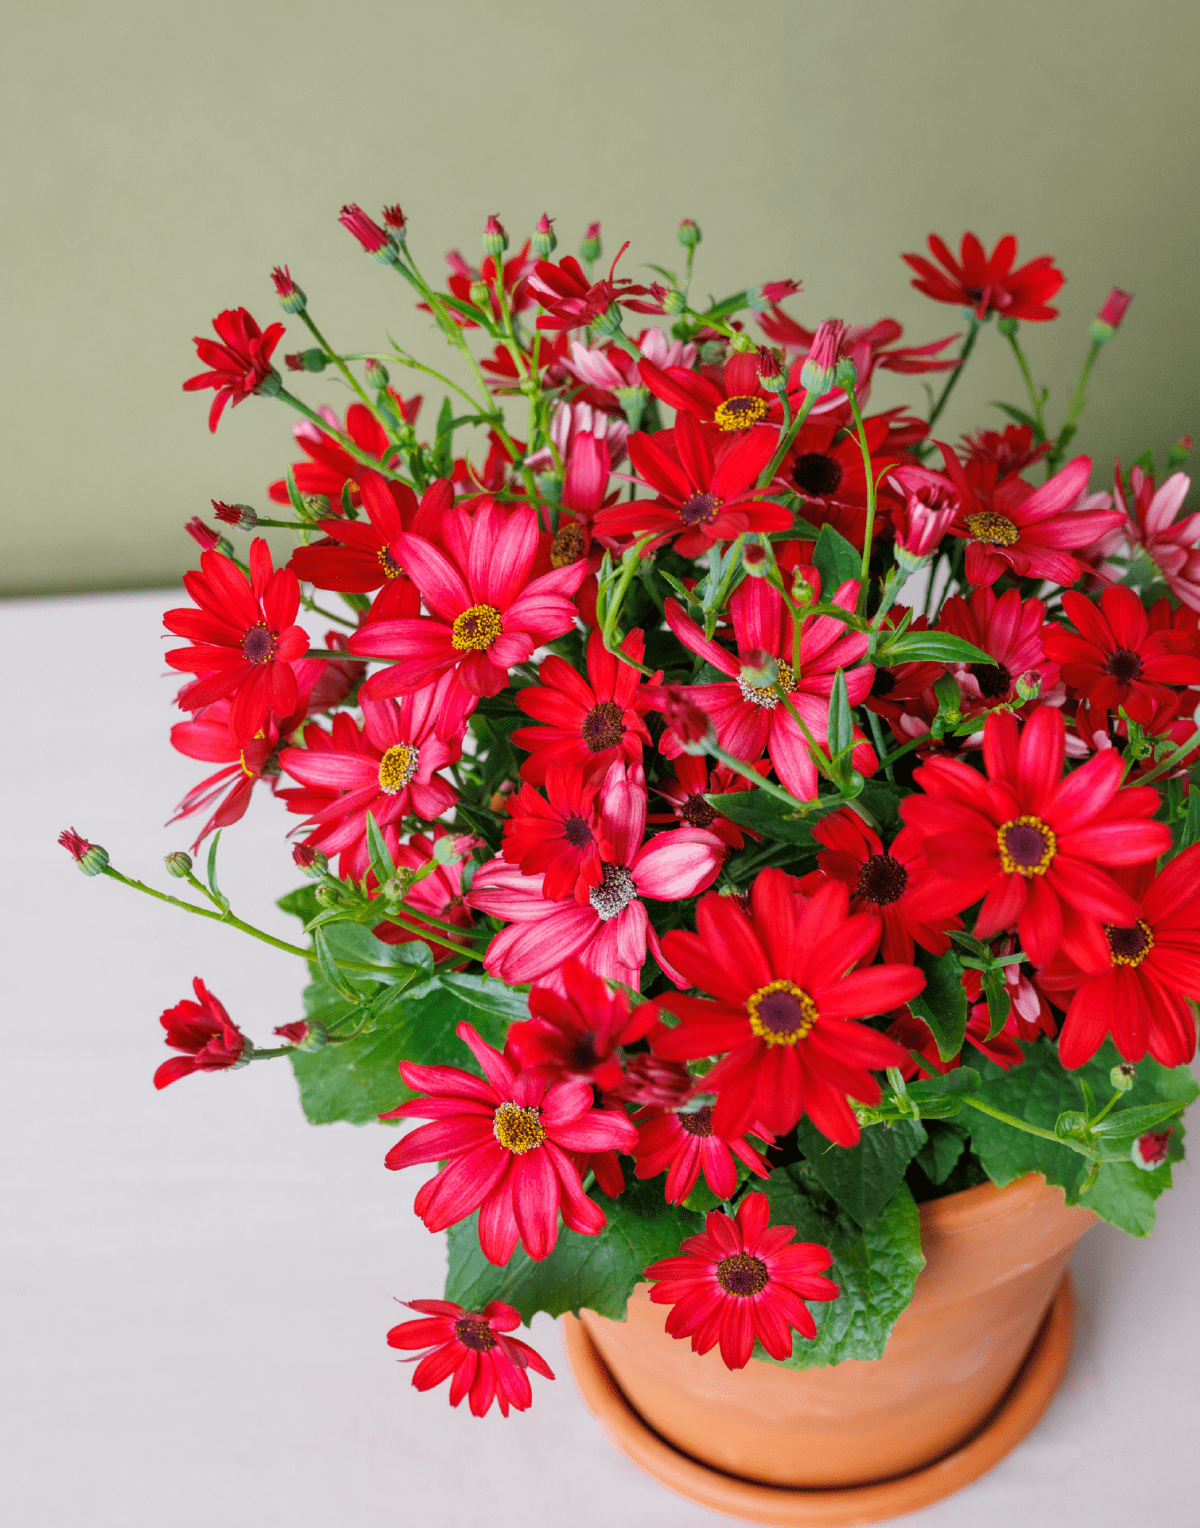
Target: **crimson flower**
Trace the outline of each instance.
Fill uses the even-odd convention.
[[[961,689],[964,714],[1016,701],[1015,681],[1026,677],[1040,681],[1039,698],[1048,702],[1059,683],[1059,668],[1045,650],[1049,629],[1044,626],[1045,606],[1033,597],[1023,601],[1018,590],[1011,589],[998,598],[990,587],[973,589],[969,600],[955,594],[944,601],[936,629],[960,636],[995,659],[993,663],[948,664]]]
[[[274,569],[266,540],[256,537],[251,544],[249,582],[232,560],[213,550],[201,554],[201,570],[183,574],[184,589],[201,609],[175,608],[164,613],[163,624],[174,634],[191,640],[196,645],[167,652],[166,661],[175,669],[198,675],[180,691],[177,701],[182,709],[199,710],[224,697],[231,697],[230,732],[237,741],[252,739],[272,713],[285,718],[297,708],[297,684],[292,662],[308,650],[308,635],[294,622],[299,606],[299,584],[289,569]]]
[[[388,1332],[388,1346],[406,1351],[428,1348],[413,1373],[413,1386],[421,1391],[430,1390],[452,1376],[449,1401],[454,1408],[467,1396],[472,1415],[484,1417],[494,1400],[505,1417],[511,1408],[523,1412],[532,1402],[532,1392],[526,1370],[531,1369],[552,1381],[554,1374],[541,1356],[529,1344],[507,1335],[521,1323],[518,1311],[499,1301],[490,1302],[480,1311],[471,1311],[446,1300],[418,1300],[404,1303],[425,1318],[400,1323]]]
[[[203,981],[197,976],[192,983],[197,1001],[185,999],[161,1014],[160,1022],[166,1033],[165,1044],[186,1054],[164,1061],[154,1073],[154,1085],[158,1090],[193,1072],[231,1069],[249,1060],[243,1054],[250,1043],[230,1018],[221,1002],[208,991]]]
[[[1127,293],[1115,286],[1110,292],[1097,316],[1096,322],[1102,324],[1115,331],[1121,324],[1127,310],[1133,299],[1133,294]]]
[[[1163,1165],[1168,1159],[1170,1138],[1175,1126],[1170,1126],[1163,1132],[1147,1132],[1138,1138],[1131,1149],[1130,1156],[1135,1166],[1144,1171],[1152,1171]]]
[[[663,936],[664,952],[690,984],[716,1000],[671,995],[661,1005],[681,1019],[680,1027],[655,1035],[654,1051],[666,1059],[687,1060],[724,1055],[702,1081],[705,1091],[717,1092],[714,1127],[726,1139],[745,1133],[758,1120],[777,1135],[789,1131],[803,1115],[838,1145],[855,1145],[861,1131],[846,1094],[872,1105],[882,1096],[871,1070],[904,1063],[902,1049],[867,1025],[848,1021],[888,1011],[923,990],[926,978],[911,965],[889,964],[854,970],[874,953],[879,937],[878,921],[864,914],[849,916],[846,886],[830,881],[801,910],[791,878],[778,869],[761,871],[751,890],[749,912],[732,899],[709,894],[697,903],[697,934],[674,930]]]
[[[1062,944],[1072,958],[1098,949],[1098,923],[1131,926],[1138,918],[1137,904],[1108,871],[1153,860],[1171,846],[1170,829],[1150,820],[1161,804],[1153,787],[1121,787],[1124,763],[1115,748],[1098,754],[1063,779],[1066,728],[1059,708],[1042,705],[1021,730],[1012,714],[992,712],[985,723],[983,747],[986,784],[975,770],[957,760],[934,756],[913,774],[922,792],[901,801],[900,814],[921,836],[927,861],[943,880],[922,911],[958,911],[983,898],[974,926],[975,937],[986,940],[1016,925],[1023,948],[1037,966],[1045,964]]]
[[[953,1071],[962,1065],[961,1055],[943,1061],[931,1030],[924,1020],[915,1015],[906,1004],[896,1014],[886,1033],[909,1050],[909,1060],[899,1069],[907,1081],[917,1077],[928,1078]],[[1014,1017],[1011,1012],[1002,1032],[988,1040],[991,1021],[988,1007],[985,1001],[970,1008],[965,1029],[965,1041],[1005,1071],[1024,1064],[1025,1054],[1018,1042]]]
[[[958,358],[938,359],[939,353],[960,336],[955,334],[921,346],[886,348],[903,336],[903,327],[893,319],[885,318],[872,325],[850,326],[845,333],[842,345],[856,365],[859,387],[868,379],[876,366],[903,374],[916,374],[954,370],[961,364]],[[768,312],[757,314],[759,325],[768,338],[803,357],[810,353],[817,331],[807,329],[777,307],[772,307]],[[845,403],[843,393],[836,407]]]
[[[381,259],[381,252],[388,251],[382,258],[386,264],[394,258],[394,246],[390,235],[378,226],[358,204],[343,205],[338,218],[339,223],[356,237],[364,251]]]
[[[893,510],[896,546],[907,555],[900,560],[904,568],[917,565],[934,554],[957,514],[958,499],[943,476],[920,467],[901,467],[889,475],[888,483],[903,495],[904,508]]]
[[[1057,1035],[1058,1027],[1046,998],[1025,964],[1011,964],[1001,968],[1010,1004],[1010,1018],[1005,1030],[1024,1042],[1032,1042],[1042,1033],[1053,1039]],[[969,1004],[977,1005],[983,997],[982,972],[969,966],[963,970],[962,982]],[[1017,940],[1011,935],[992,943],[993,953],[999,955],[1016,954]]]
[[[657,314],[662,311],[658,304],[638,300],[649,295],[649,289],[627,280],[614,280],[615,266],[629,243],[625,243],[614,260],[608,278],[591,284],[578,261],[573,256],[566,256],[557,264],[547,261],[538,261],[529,285],[535,298],[547,311],[536,320],[539,330],[564,330],[594,326],[616,303],[636,312]]]
[[[260,391],[272,378],[277,392],[279,379],[271,363],[271,355],[283,335],[285,326],[278,322],[270,324],[264,332],[245,308],[223,310],[212,322],[220,342],[199,335],[193,338],[200,361],[211,368],[183,382],[183,390],[192,391],[213,388],[216,393],[209,413],[209,430],[214,433],[226,404],[238,405],[246,398]]]
[[[759,381],[761,358],[754,352],[733,354],[717,375],[713,367],[706,373],[677,365],[661,369],[645,356],[638,364],[641,379],[653,394],[674,409],[689,412],[699,421],[722,432],[739,432],[768,421],[782,423],[782,406],[778,395],[763,388]],[[802,393],[797,370],[796,382],[788,385],[795,395]]]
[[[831,1251],[816,1244],[794,1242],[796,1227],[788,1225],[769,1226],[770,1210],[766,1196],[757,1192],[746,1195],[733,1218],[717,1210],[707,1214],[704,1232],[681,1242],[680,1255],[656,1262],[645,1270],[646,1277],[657,1282],[649,1295],[653,1303],[673,1306],[666,1319],[666,1331],[676,1339],[690,1336],[693,1352],[706,1353],[719,1343],[721,1356],[729,1369],[745,1368],[753,1353],[756,1338],[777,1361],[791,1356],[794,1330],[810,1340],[817,1336],[815,1321],[803,1301],[827,1301],[838,1297],[839,1286],[821,1274],[834,1262]]]
[[[829,523],[861,550],[865,531],[868,499],[866,474],[859,442],[855,434],[846,434],[837,418],[808,419],[786,453],[773,484],[775,491],[785,490],[797,494],[802,501],[799,516],[815,527]],[[882,470],[902,460],[889,441],[891,415],[870,415],[864,422],[874,481],[878,481]]]
[[[656,494],[657,498],[616,504],[599,512],[593,529],[601,538],[655,532],[654,548],[676,537],[676,550],[686,557],[702,555],[716,542],[730,540],[748,531],[767,532],[789,529],[794,518],[784,506],[763,501],[770,488],[758,489],[757,480],[775,451],[779,432],[762,426],[741,432],[714,454],[695,416],[684,409],[677,416],[674,429],[649,435],[639,432],[628,436],[627,449],[634,471]]]
[[[568,1153],[633,1149],[637,1130],[623,1113],[592,1108],[592,1088],[581,1080],[548,1081],[545,1069],[525,1067],[488,1045],[465,1020],[455,1031],[474,1054],[486,1081],[452,1066],[422,1066],[402,1060],[399,1071],[407,1087],[422,1095],[380,1116],[384,1119],[423,1117],[434,1122],[415,1129],[388,1152],[384,1165],[393,1170],[424,1162],[444,1161],[446,1165],[418,1191],[413,1208],[431,1231],[440,1231],[480,1209],[478,1226],[481,1250],[489,1261],[501,1267],[508,1262],[519,1239],[531,1259],[544,1260],[556,1246],[559,1209],[567,1226],[581,1235],[597,1235],[606,1223],[604,1213],[583,1191],[579,1174]]]
[[[574,895],[581,906],[587,903],[590,888],[602,885],[604,860],[611,858],[613,850],[604,838],[596,802],[600,782],[588,782],[581,770],[563,765],[552,765],[547,772],[544,796],[528,783],[508,799],[509,820],[505,824],[501,854],[505,861],[518,866],[524,877],[543,876],[542,897],[553,902]]]
[[[995,464],[997,477],[1001,478],[1020,472],[1045,456],[1053,449],[1053,443],[1049,441],[1033,446],[1033,426],[1010,424],[1002,432],[980,429],[973,435],[963,437],[962,444],[968,461],[981,464]]]
[[[507,1042],[524,1067],[545,1066],[559,1076],[586,1080],[603,1093],[620,1091],[624,1078],[618,1049],[643,1039],[658,1020],[654,1004],[641,1004],[631,1016],[628,999],[621,990],[611,991],[604,981],[576,960],[567,960],[562,968],[564,991],[535,986],[529,996],[530,1019],[511,1025]]]
[[[674,776],[664,775],[655,792],[669,802],[673,810],[671,814],[651,814],[648,820],[653,822],[677,820],[681,825],[707,830],[722,841],[729,850],[740,850],[744,845],[744,835],[757,840],[761,837],[752,830],[740,828],[705,799],[709,793],[720,794],[748,791],[753,788],[751,782],[725,765],[716,765],[710,782],[707,760],[685,754],[674,760]],[[750,767],[765,775],[769,767],[768,760],[759,760]]]
[[[641,763],[643,746],[652,740],[642,718],[648,708],[639,671],[607,650],[599,630],[593,630],[587,646],[587,680],[563,659],[552,654],[544,659],[538,670],[539,684],[517,691],[517,705],[528,716],[546,725],[520,728],[512,733],[513,744],[531,753],[521,766],[521,777],[536,785],[544,782],[548,768],[555,764],[576,766],[590,779],[602,779],[613,762]],[[621,642],[621,650],[639,664],[644,656],[643,632],[634,629]]]
[[[292,472],[297,491],[303,495],[327,497],[335,513],[339,514],[344,487],[350,483],[352,504],[359,503],[359,480],[373,471],[371,467],[349,453],[334,437],[306,419],[293,426],[293,436],[308,459],[293,464]],[[354,402],[346,411],[344,428],[331,408],[319,411],[332,429],[347,436],[363,453],[381,459],[391,443],[381,423],[366,406]],[[389,388],[393,403],[407,423],[415,423],[422,401],[420,394],[406,401]],[[283,505],[290,503],[286,477],[271,483],[267,493],[272,502]]]
[[[1059,310],[1046,306],[1066,280],[1051,256],[1042,255],[1013,271],[1018,245],[1014,235],[1002,237],[989,257],[974,233],[964,233],[958,261],[940,237],[930,234],[927,246],[944,271],[919,254],[905,254],[901,257],[918,276],[911,284],[930,298],[970,308],[979,322],[984,320],[993,312],[1022,321],[1047,321],[1056,317]]]
[[[770,1176],[770,1171],[760,1154],[744,1135],[725,1139],[714,1132],[712,1105],[704,1104],[698,1107],[663,1110],[653,1106],[641,1110],[634,1118],[639,1124],[639,1138],[633,1154],[638,1159],[634,1177],[647,1180],[667,1171],[664,1195],[667,1203],[682,1204],[695,1187],[701,1171],[710,1190],[720,1198],[729,1200],[737,1189],[738,1176],[735,1158],[761,1179]],[[755,1125],[750,1132],[769,1145],[774,1139],[762,1125]]]

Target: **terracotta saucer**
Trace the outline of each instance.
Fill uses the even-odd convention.
[[[863,1486],[813,1490],[783,1488],[751,1482],[713,1470],[668,1445],[644,1423],[620,1392],[580,1322],[569,1314],[563,1317],[566,1353],[585,1403],[626,1455],[652,1476],[676,1492],[714,1510],[743,1520],[789,1528],[850,1528],[911,1513],[957,1491],[982,1475],[1015,1447],[1037,1424],[1061,1383],[1069,1362],[1074,1326],[1074,1291],[1069,1273],[1061,1281],[1051,1308],[1013,1385],[993,1415],[972,1438],[936,1462],[904,1476]]]

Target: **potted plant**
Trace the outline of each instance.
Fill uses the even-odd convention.
[[[351,354],[329,345],[286,267],[272,273],[283,311],[308,339],[275,366],[284,325],[223,311],[187,390],[214,390],[209,423],[253,395],[290,407],[303,457],[267,489],[270,511],[213,501],[217,529],[192,519],[201,561],[165,622],[183,684],[172,745],[216,768],[179,805],[200,832],[165,862],[180,897],[130,879],[73,829],[61,839],[80,866],[273,945],[311,968],[303,1016],[282,1016],[273,1047],[254,1044],[203,981],[161,1016],[171,1055],[154,1083],[287,1056],[310,1121],[393,1122],[386,1167],[431,1164],[413,1208],[450,1248],[445,1292],[403,1290],[415,1313],[388,1333],[422,1390],[447,1381],[452,1405],[524,1409],[549,1366],[514,1330],[538,1311],[567,1315],[567,1348],[586,1398],[635,1459],[700,1501],[765,1522],[862,1522],[930,1501],[988,1467],[1033,1424],[1060,1379],[1070,1342],[1069,1252],[1096,1217],[1145,1236],[1182,1147],[1200,984],[1200,796],[1190,788],[1200,749],[1200,515],[1182,518],[1184,441],[1157,488],[1150,453],[1095,492],[1088,457],[1067,458],[1093,368],[1131,299],[1115,289],[1094,323],[1079,386],[1056,433],[1023,343],[1064,280],[1050,256],[1016,267],[1016,240],[904,256],[927,295],[964,311],[961,333],[906,347],[899,324],[803,326],[783,308],[799,286],[778,280],[697,306],[691,280],[700,229],[680,224],[683,266],[644,284],[601,267],[599,225],[564,259],[546,216],[515,255],[497,217],[487,219],[479,268],[454,251],[445,291],[418,269],[399,206],[375,220],[353,205],[340,220],[380,265],[407,281],[453,358],[447,372],[397,346]],[[302,885],[279,900],[304,931],[285,942],[237,915],[216,871],[220,834],[272,794],[290,814]],[[1029,395],[1005,425],[947,443],[937,426],[964,365],[986,327],[1011,346]],[[868,405],[878,370],[938,379],[926,414]],[[326,373],[354,393],[344,415],[291,389]],[[391,370],[444,394],[434,412],[392,386]],[[285,561],[258,531],[297,538]]]

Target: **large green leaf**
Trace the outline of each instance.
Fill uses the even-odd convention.
[[[988,653],[954,634],[936,631],[908,631],[892,639],[878,655],[876,661],[887,666],[916,662],[973,663],[991,665],[995,662]]]
[[[882,1356],[895,1322],[911,1300],[917,1277],[924,1264],[917,1207],[908,1188],[901,1185],[881,1213],[863,1226],[841,1210],[818,1184],[809,1161],[776,1170],[764,1188],[771,1203],[771,1221],[797,1227],[797,1240],[822,1244],[832,1252],[835,1260],[828,1274],[841,1288],[837,1300],[809,1305],[818,1329],[815,1341],[794,1337],[792,1356],[782,1363],[796,1369],[827,1366],[849,1359],[872,1360]],[[764,1349],[756,1347],[756,1357],[769,1358]]]
[[[846,539],[829,524],[825,524],[820,529],[813,552],[813,563],[820,573],[822,599],[828,602],[842,583],[860,577],[863,556]]]
[[[681,1241],[702,1229],[703,1216],[666,1204],[660,1181],[633,1181],[616,1200],[594,1190],[592,1196],[606,1214],[607,1226],[595,1237],[582,1236],[562,1226],[553,1252],[540,1263],[529,1258],[520,1246],[504,1268],[488,1263],[478,1246],[477,1213],[449,1229],[448,1238],[449,1266],[444,1297],[474,1309],[500,1299],[518,1309],[526,1325],[539,1310],[556,1315],[585,1308],[612,1319],[624,1320],[628,1297],[650,1263],[677,1254]]]
[[[748,791],[710,794],[705,797],[716,809],[740,827],[750,828],[766,838],[811,849],[813,845],[811,826],[820,813],[800,815],[786,803],[756,787]]]
[[[797,1130],[797,1141],[816,1179],[837,1204],[862,1226],[872,1221],[884,1208],[902,1182],[909,1163],[926,1141],[927,1133],[921,1124],[911,1119],[865,1127],[857,1145],[848,1149],[832,1143],[804,1117]]]
[[[926,986],[909,1004],[913,1012],[925,1020],[933,1034],[942,1060],[947,1061],[956,1056],[963,1047],[968,1007],[966,995],[962,982],[963,970],[952,950],[939,957],[919,949],[916,961],[926,976]]]

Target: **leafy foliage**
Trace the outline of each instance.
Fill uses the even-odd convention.
[[[926,976],[926,985],[923,991],[910,1001],[911,1010],[927,1023],[938,1046],[939,1053],[943,1061],[950,1060],[959,1053],[963,1046],[968,1010],[967,998],[962,983],[963,970],[952,950],[939,957],[918,949],[917,962]]]
[[[917,1120],[905,1120],[864,1128],[859,1143],[851,1148],[840,1147],[827,1140],[805,1117],[797,1129],[797,1140],[814,1177],[824,1190],[860,1225],[865,1225],[879,1215],[903,1181],[909,1162],[927,1141],[927,1132]]]

